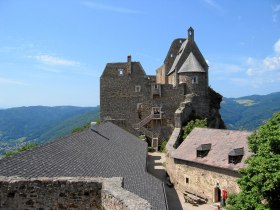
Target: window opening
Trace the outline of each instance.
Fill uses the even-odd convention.
[[[135,92],[141,92],[141,86],[140,85],[136,85],[135,88]]]
[[[152,112],[154,120],[155,119],[161,119],[161,107],[152,107]]]
[[[137,106],[137,111],[139,120],[140,119],[142,119],[142,112],[143,108],[142,107],[142,103],[138,103]]]
[[[123,76],[124,74],[124,69],[118,69],[118,72],[119,76]]]
[[[198,78],[199,77],[196,76],[192,77],[192,84],[198,84]]]

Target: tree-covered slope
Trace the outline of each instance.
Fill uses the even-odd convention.
[[[273,116],[274,113],[280,111],[280,92],[273,93],[266,95],[255,95],[238,98],[223,98],[223,101],[221,105],[221,114],[224,121],[228,129],[236,129],[243,130],[241,129],[250,130],[255,130]]]
[[[99,107],[83,107],[63,106],[55,107],[37,106],[32,107],[23,107],[0,110],[0,154],[7,150],[16,148],[17,146],[21,146],[27,142],[44,143],[50,140],[66,135],[70,134],[73,129],[77,127],[81,127],[91,121],[99,119]]]

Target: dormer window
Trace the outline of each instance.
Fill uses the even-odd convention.
[[[197,157],[201,157],[202,158],[208,155],[209,152],[211,148],[211,143],[207,144],[202,144],[198,147],[196,148],[197,152]]]
[[[235,164],[240,163],[244,155],[244,147],[240,148],[234,149],[231,151],[230,152],[228,156],[228,160],[230,164],[231,163]]]
[[[122,68],[118,69],[118,74],[119,76],[123,76],[124,74],[124,69],[120,69]]]

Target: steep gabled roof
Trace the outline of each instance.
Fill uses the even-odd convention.
[[[11,157],[0,160],[0,175],[5,176],[36,177],[54,177],[63,176],[70,177],[81,176],[104,177],[124,177],[124,188],[149,201],[154,209],[166,209],[164,193],[164,188],[162,182],[146,172],[146,166],[147,146],[146,142],[140,140],[133,135],[109,122],[106,122],[97,127],[97,131],[88,130],[56,140],[47,144],[34,149],[20,153]]]
[[[179,50],[173,63],[171,69],[170,67],[170,72],[169,70],[168,75],[174,72],[177,65],[179,61],[180,60],[184,50],[185,50],[186,46],[187,46],[188,40],[186,39],[182,44],[180,50]]]
[[[204,72],[208,69],[208,65],[206,61],[201,53],[194,40],[192,40],[186,39],[183,43],[174,61],[172,66],[169,71],[167,75],[168,75],[172,74],[175,70],[176,69],[182,72],[186,72],[190,71],[192,72],[196,71],[200,72]],[[193,66],[196,70],[190,70]],[[192,54],[190,58],[190,56],[191,52]],[[186,65],[183,67],[184,63]],[[188,71],[186,70],[189,69]]]
[[[192,52],[191,52],[179,70],[178,73],[191,72],[205,72],[205,71],[201,65],[193,54]]]
[[[251,155],[248,148],[247,137],[252,133],[247,131],[238,131],[217,129],[201,128],[194,128],[184,141],[172,154],[172,158],[188,161],[211,166],[233,170],[237,170],[246,166],[244,161]],[[241,162],[236,164],[230,164],[228,160],[228,156],[232,150],[240,151],[241,147],[243,151],[243,157]],[[203,144],[208,144],[211,143],[211,148],[208,154],[204,158],[197,157],[196,149]]]

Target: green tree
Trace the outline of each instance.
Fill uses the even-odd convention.
[[[71,131],[72,134],[80,132],[86,130],[90,128],[90,122],[88,123],[82,127],[80,127],[76,128]]]
[[[206,118],[204,119],[198,119],[192,120],[189,122],[188,123],[184,128],[183,126],[183,138],[182,136],[183,140],[184,140],[195,127],[204,128],[208,127],[207,126],[207,120]]]
[[[263,125],[249,137],[249,147],[254,154],[246,160],[248,167],[240,170],[241,177],[238,181],[241,191],[240,193],[229,200],[229,205],[228,209],[235,210],[245,209],[248,210],[279,209],[280,203],[280,112],[274,115],[270,120]]]
[[[34,143],[29,143],[15,150],[11,150],[4,153],[3,157],[6,158],[4,157],[9,157],[21,152],[24,151],[34,148],[38,146],[38,144]]]
[[[169,142],[166,140],[164,140],[161,144],[159,150],[161,152],[166,152],[166,148],[165,148],[167,143]]]

